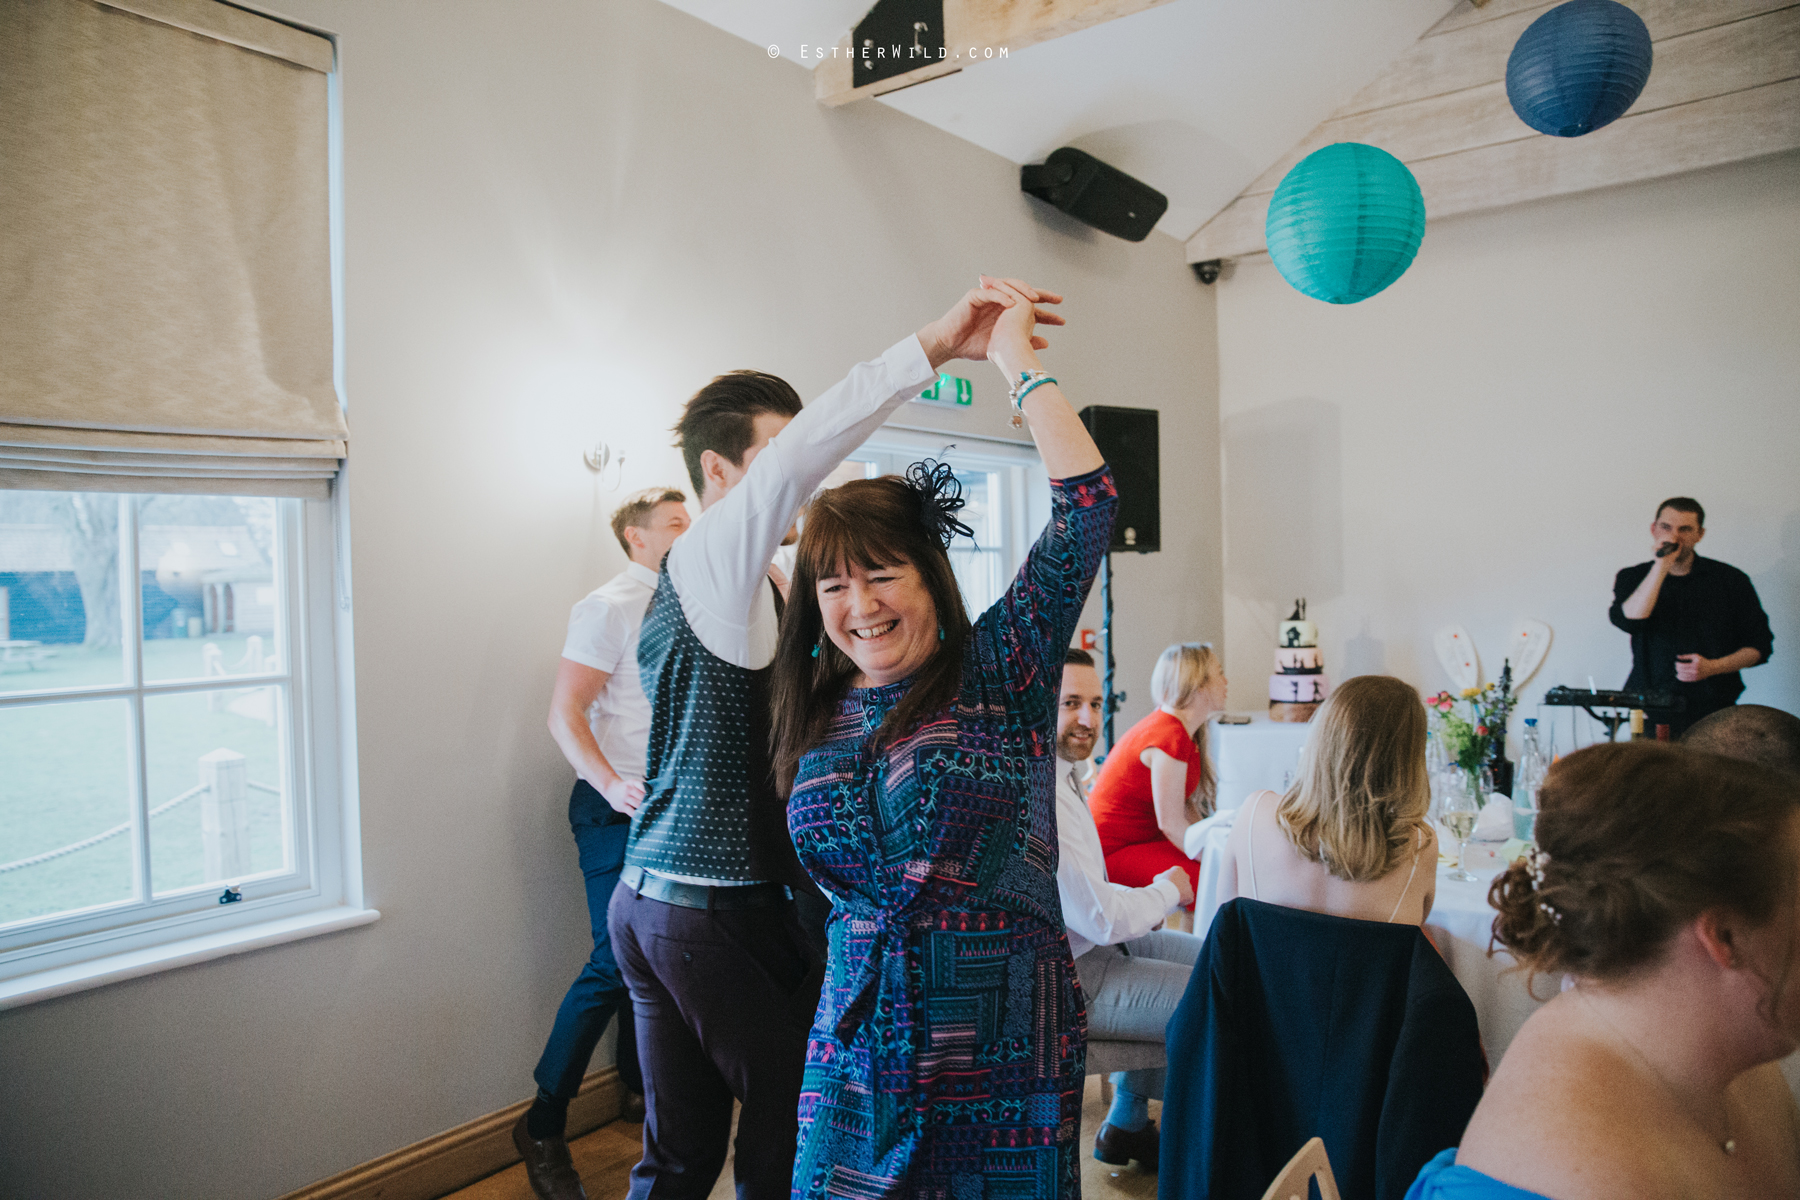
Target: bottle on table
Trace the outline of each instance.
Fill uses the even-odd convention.
[[[1629,714],[1630,720],[1630,740],[1634,741],[1641,740],[1646,740],[1648,736],[1645,731],[1645,721],[1646,717],[1644,711],[1640,709],[1632,709]]]
[[[1531,842],[1534,838],[1538,791],[1550,766],[1548,750],[1539,737],[1536,718],[1526,718],[1520,758],[1514,790],[1514,835],[1524,841]]]

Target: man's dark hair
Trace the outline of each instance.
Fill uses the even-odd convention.
[[[629,558],[631,547],[624,533],[627,528],[646,528],[646,523],[660,504],[668,502],[685,503],[686,496],[676,488],[654,487],[632,494],[613,513],[611,519],[611,529],[621,548]]]
[[[702,453],[710,449],[738,467],[755,439],[754,420],[761,413],[796,416],[803,408],[799,397],[792,387],[777,376],[754,370],[737,370],[715,377],[689,400],[673,431],[697,497],[704,496],[705,482],[701,464]]]
[[[1699,527],[1704,528],[1705,522],[1705,516],[1704,509],[1698,501],[1692,498],[1683,496],[1667,498],[1659,505],[1656,511],[1655,518],[1660,518],[1661,513],[1666,509],[1673,509],[1679,512],[1695,514]]]
[[[1084,649],[1070,648],[1065,653],[1065,665],[1079,665],[1091,668],[1095,667],[1095,661],[1093,655]]]
[[[1680,739],[1683,745],[1731,758],[1753,762],[1800,776],[1800,718],[1779,709],[1760,705],[1734,705],[1708,715],[1689,728]]]

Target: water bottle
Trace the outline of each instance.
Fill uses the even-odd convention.
[[[1534,717],[1524,720],[1525,731],[1514,791],[1514,833],[1519,839],[1529,842],[1534,838],[1538,791],[1548,770],[1548,763],[1545,752],[1538,738],[1537,721]]]

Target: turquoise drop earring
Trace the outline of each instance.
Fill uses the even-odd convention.
[[[941,642],[945,640],[945,633],[943,627],[940,622],[937,629],[938,639]]]

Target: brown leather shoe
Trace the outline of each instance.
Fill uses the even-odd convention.
[[[560,1136],[537,1140],[530,1137],[527,1128],[526,1117],[522,1115],[512,1130],[512,1141],[523,1160],[532,1192],[542,1200],[589,1200],[574,1167],[566,1141]]]
[[[1095,1137],[1094,1156],[1097,1160],[1113,1165],[1125,1165],[1133,1159],[1137,1160],[1142,1171],[1157,1173],[1160,1136],[1156,1122],[1151,1120],[1143,1129],[1133,1132],[1121,1130],[1108,1123],[1103,1123]]]

